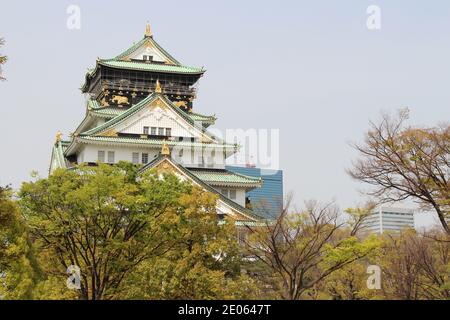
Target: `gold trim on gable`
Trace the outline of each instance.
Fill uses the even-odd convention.
[[[176,175],[185,177],[190,182],[208,192],[212,192],[207,190],[196,182],[194,180],[179,169],[168,159],[164,159],[164,160],[154,167],[154,168],[158,174],[167,173],[171,173]],[[253,222],[258,220],[247,216],[241,213],[237,210],[222,200],[218,197],[217,201],[228,208],[233,213],[226,216],[230,217],[233,221],[246,221]],[[216,206],[219,204],[217,203]]]
[[[149,104],[149,108],[152,109],[154,108],[152,107],[160,107],[164,109],[168,108],[167,107],[167,106],[162,100],[159,96],[158,98],[153,101]]]
[[[112,129],[109,130],[102,133],[97,134],[97,136],[113,137],[117,137],[118,135],[117,131]]]

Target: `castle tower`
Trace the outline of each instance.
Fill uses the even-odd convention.
[[[114,164],[120,161],[128,161],[140,167],[141,172],[154,168],[172,173],[218,195],[217,210],[220,216],[230,215],[237,223],[258,222],[263,218],[245,207],[247,192],[262,185],[262,179],[225,170],[225,160],[238,151],[238,145],[227,143],[208,132],[208,127],[216,121],[215,116],[193,113],[193,101],[195,97],[194,85],[204,73],[204,69],[183,65],[166,51],[155,41],[149,25],[147,25],[144,36],[141,40],[112,59],[97,59],[95,67],[86,74],[84,86],[80,89],[88,96],[86,104],[86,114],[68,140],[63,140],[59,132],[53,148],[50,172],[58,168],[69,168],[79,164],[95,165],[100,162]]]

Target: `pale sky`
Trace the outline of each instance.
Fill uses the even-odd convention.
[[[387,111],[406,106],[411,109],[411,124],[430,126],[450,119],[450,61],[450,1],[366,1],[362,0],[326,1],[80,1],[69,1],[3,1],[0,13],[0,34],[8,43],[0,50],[10,58],[2,73],[9,79],[0,84],[0,185],[10,183],[16,188],[35,170],[46,176],[55,134],[60,129],[65,135],[74,130],[84,116],[85,108],[79,88],[83,82],[86,69],[95,65],[95,59],[112,57],[143,37],[146,21],[150,20],[155,40],[185,65],[204,66],[208,70],[199,83],[199,95],[194,105],[195,111],[218,115],[217,129],[280,129],[280,168],[284,170],[284,189],[295,193],[295,202],[299,207],[305,199],[334,200],[343,208],[365,200],[357,191],[362,187],[350,179],[345,172],[355,155],[347,143],[361,140],[371,118],[376,120],[381,110]],[[81,8],[81,30],[70,30],[66,27],[67,7],[73,3]],[[369,5],[378,5],[381,10],[381,30],[368,30],[366,9]],[[419,225],[427,220],[419,217]]]

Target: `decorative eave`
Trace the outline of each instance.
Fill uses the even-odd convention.
[[[107,67],[119,69],[125,69],[139,71],[147,71],[165,73],[187,74],[200,75],[207,71],[202,68],[180,65],[171,65],[165,64],[149,63],[134,61],[126,61],[111,59],[104,59],[97,61],[97,65],[105,66]]]
[[[75,135],[70,145],[65,152],[66,155],[70,155],[74,153],[81,144],[90,144],[116,146],[127,146],[132,145],[141,148],[153,148],[160,149],[165,140],[158,139],[152,139],[136,137],[124,137],[116,136],[112,130],[109,136],[97,136]],[[237,145],[227,144],[207,144],[199,142],[194,142],[174,141],[166,140],[167,145],[172,148],[174,147],[195,148],[221,148],[229,154],[236,153],[239,147]]]
[[[115,117],[120,115],[126,111],[126,109],[115,107],[104,107],[104,108],[93,110],[91,110],[88,112],[96,117],[108,119],[112,119]]]
[[[89,113],[91,113],[96,116],[103,118],[113,118],[127,111],[127,108],[119,107],[101,106],[96,99],[89,99],[87,104],[89,104],[87,108]],[[214,124],[217,119],[216,115],[206,115],[198,113],[184,111],[183,109],[178,108],[178,110],[182,112],[194,122],[201,122],[203,126],[210,125]]]
[[[61,135],[60,137],[59,135],[59,140],[57,135],[57,139],[52,148],[52,152],[51,159],[50,168],[51,166],[54,158],[56,161],[58,169],[59,168],[68,168],[69,166],[66,159],[64,155],[65,149],[69,146],[71,142],[69,141],[64,141],[60,139]],[[49,167],[49,173],[50,171],[51,167],[50,169]]]
[[[87,92],[90,81],[98,71],[101,66],[118,69],[134,70],[137,71],[167,73],[199,75],[203,75],[206,70],[202,68],[183,65],[165,50],[153,39],[153,35],[149,36],[146,34],[143,39],[133,45],[115,57],[108,59],[97,59],[95,67],[89,70],[86,74],[84,83],[80,88],[82,92]],[[158,51],[165,59],[165,63],[154,63],[131,61],[129,56],[143,46],[150,46]]]
[[[151,46],[157,50],[160,54],[166,58],[166,64],[181,65],[181,63],[177,60],[163,48],[155,41],[152,34],[148,34],[146,29],[146,33],[142,39],[112,59],[119,60],[126,60],[129,56],[135,52],[140,48],[144,46]]]
[[[214,116],[216,115],[211,116],[203,115],[198,113],[190,112],[189,111],[188,116],[194,121],[196,121],[201,122],[204,127],[206,127],[215,124],[217,117]]]
[[[237,173],[224,169],[187,168],[189,171],[203,181],[204,181],[210,185],[217,187],[240,187],[249,190],[259,187],[261,187],[263,182],[261,178],[252,177]]]
[[[147,97],[131,107],[124,112],[103,124],[96,127],[80,134],[80,135],[89,136],[93,135],[102,136],[106,132],[112,127],[117,124],[125,120],[141,110],[147,106],[153,103],[161,103],[168,107],[181,117],[186,123],[188,125],[192,127],[197,131],[200,136],[204,137],[205,141],[203,142],[216,143],[225,143],[217,137],[216,137],[207,131],[197,127],[195,122],[187,113],[176,106],[167,97],[160,93],[152,93]]]
[[[194,184],[198,185],[206,190],[215,194],[218,196],[220,201],[232,210],[238,214],[236,221],[247,222],[261,222],[265,221],[265,218],[255,213],[251,210],[244,207],[222,195],[219,191],[212,186],[208,184],[200,179],[186,168],[177,162],[169,156],[165,155],[161,155],[143,167],[139,172],[142,173],[158,166],[165,161],[169,162],[185,176],[189,178]],[[239,219],[239,214],[243,218]]]
[[[126,111],[126,109],[111,107],[103,107],[99,105],[97,101],[93,99],[89,99],[87,103],[86,113],[84,118],[77,127],[74,132],[74,134],[79,134],[84,131],[86,127],[89,127],[93,120],[97,118],[107,119],[109,120],[115,117]]]

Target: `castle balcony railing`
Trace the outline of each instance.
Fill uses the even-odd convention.
[[[132,81],[123,79],[121,80],[101,80],[94,93],[100,93],[101,88],[111,90],[131,91],[146,92],[153,92],[155,88],[155,84],[150,82],[146,82]],[[164,94],[185,95],[194,96],[196,92],[196,88],[186,85],[182,85],[168,81],[160,83]]]

